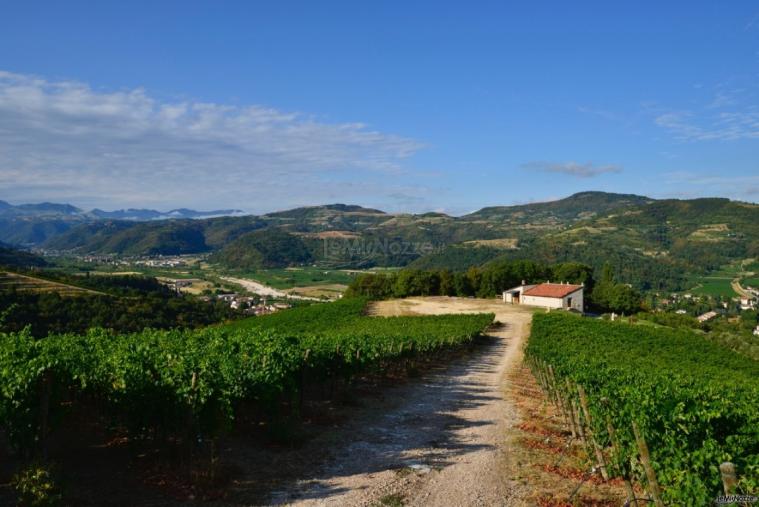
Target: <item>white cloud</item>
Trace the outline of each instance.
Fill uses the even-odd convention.
[[[654,120],[657,125],[671,132],[679,141],[729,141],[759,139],[759,109],[754,103],[754,98],[749,90],[741,89],[728,89],[721,86],[717,88],[712,99],[702,107],[694,110],[658,110]]]
[[[611,164],[603,165],[596,165],[591,162],[581,163],[571,162],[555,162],[533,161],[521,165],[521,169],[563,174],[583,178],[588,178],[610,173],[618,173],[623,170],[620,166]]]
[[[149,204],[165,208],[181,205],[237,207],[256,210],[285,206],[297,201],[320,202],[360,179],[376,180],[378,184],[364,190],[375,198],[378,192],[398,192],[387,174],[403,174],[405,161],[422,147],[419,141],[375,131],[360,123],[328,123],[300,113],[285,112],[256,105],[236,106],[195,101],[170,102],[157,99],[144,90],[102,91],[74,81],[50,81],[42,78],[0,71],[0,191],[6,200],[40,199],[77,200],[82,204],[112,207]],[[336,174],[338,183],[324,183]],[[361,199],[349,194],[345,199]]]

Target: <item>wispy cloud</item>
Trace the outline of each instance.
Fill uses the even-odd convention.
[[[753,97],[748,90],[738,88],[732,89],[719,85],[710,101],[700,108],[684,110],[669,110],[660,108],[652,109],[655,124],[667,130],[679,140],[684,141],[732,141],[750,139],[759,139],[759,110]]]
[[[564,174],[576,177],[585,178],[589,178],[610,173],[618,173],[623,170],[620,166],[611,164],[603,165],[597,165],[591,162],[581,163],[571,162],[557,162],[533,161],[521,165],[520,167],[525,170],[546,172]]]
[[[711,115],[699,115],[690,111],[668,112],[655,117],[655,123],[659,126],[665,128],[674,134],[676,138],[686,141],[708,141],[713,140],[732,141],[744,139],[759,139],[759,109],[750,107],[742,111],[724,111]]]
[[[754,201],[759,197],[759,175],[723,175],[717,170],[706,173],[689,171],[674,171],[662,174],[662,184],[675,186],[684,191],[686,195],[691,197],[709,195],[720,195],[742,200],[748,199]]]
[[[420,141],[376,131],[361,123],[329,123],[306,114],[282,111],[257,105],[238,106],[189,100],[175,102],[157,99],[143,89],[103,91],[75,81],[57,81],[0,71],[0,193],[15,200],[39,198],[82,201],[100,206],[145,205],[227,205],[250,209],[280,207],[308,195],[316,202],[340,192],[340,187],[362,178],[378,182],[366,191],[369,195],[398,192],[387,174],[404,172],[406,160],[423,147]],[[327,186],[323,183],[335,175],[341,176]]]

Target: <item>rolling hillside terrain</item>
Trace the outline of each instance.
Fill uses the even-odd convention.
[[[339,204],[307,207],[256,216],[138,221],[132,220],[84,220],[75,208],[62,205],[40,205],[47,214],[23,216],[29,222],[23,237],[44,249],[82,253],[133,255],[164,255],[212,253],[211,260],[229,269],[275,268],[308,264],[330,267],[363,268],[375,266],[411,266],[416,268],[461,270],[500,259],[528,259],[548,263],[571,261],[582,262],[599,269],[608,262],[620,279],[643,289],[681,289],[689,273],[705,273],[731,261],[759,256],[759,205],[722,199],[656,200],[636,195],[584,192],[556,201],[513,206],[489,207],[459,218],[440,213],[410,214],[389,214],[375,209]],[[66,212],[81,222],[63,227],[57,222]]]
[[[199,230],[204,241],[187,240],[179,249],[183,253],[195,253],[219,249],[229,245],[246,233],[262,228],[282,230],[297,236],[314,248],[326,241],[340,245],[354,245],[358,239],[363,241],[363,252],[354,247],[351,255],[344,254],[347,262],[356,263],[377,258],[377,262],[395,265],[408,263],[412,259],[399,257],[420,257],[429,249],[459,243],[469,246],[488,244],[496,249],[517,247],[520,240],[530,239],[539,234],[561,230],[583,220],[594,217],[600,213],[650,202],[644,197],[586,191],[558,201],[506,207],[489,208],[461,217],[453,217],[441,213],[409,214],[388,214],[379,210],[340,204],[308,207],[256,216],[214,218],[202,220],[181,220],[141,222],[118,220],[103,220],[80,225],[41,243],[45,248],[93,253],[146,254],[165,249],[180,236],[186,238]],[[412,252],[369,251],[371,243],[402,241],[413,243],[417,248]],[[133,238],[155,237],[138,245],[133,242]],[[324,256],[313,251],[316,260]]]

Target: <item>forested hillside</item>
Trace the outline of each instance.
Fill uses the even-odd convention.
[[[454,245],[434,254],[415,261],[412,266],[426,269],[443,268],[461,269],[474,259],[483,263],[496,258],[513,259],[527,259],[549,263],[572,261],[586,263],[599,271],[604,264],[610,264],[620,280],[633,284],[637,289],[683,289],[686,273],[714,270],[733,260],[759,256],[759,206],[725,199],[698,199],[688,201],[672,200],[652,201],[617,212],[579,221],[573,226],[523,239],[518,248],[498,250],[475,244]]]
[[[312,261],[313,257],[303,240],[299,237],[279,229],[263,230],[248,233],[240,237],[221,249],[218,253],[211,257],[212,261],[243,269],[270,268],[304,264]]]
[[[0,243],[0,268],[4,267],[11,268],[22,267],[20,268],[39,267],[47,264],[45,260],[39,256],[12,248],[7,245]]]
[[[584,192],[556,201],[513,206],[489,207],[458,218],[439,213],[411,214],[388,214],[379,210],[340,204],[307,207],[257,216],[152,221],[100,220],[73,225],[67,221],[68,230],[60,231],[50,217],[60,220],[65,209],[44,207],[46,219],[38,223],[37,235],[25,234],[24,239],[41,238],[40,243],[45,249],[83,253],[138,255],[213,253],[212,259],[230,270],[315,264],[333,268],[363,268],[377,266],[408,266],[420,269],[446,269],[461,271],[499,259],[510,260],[527,259],[544,263],[579,262],[592,266],[598,274],[605,263],[610,264],[620,281],[634,285],[638,289],[683,289],[687,274],[707,272],[734,260],[759,256],[759,205],[722,199],[656,200],[634,195]],[[35,215],[23,216],[33,229]]]
[[[462,218],[471,221],[484,220],[490,222],[496,221],[509,222],[515,225],[520,225],[540,223],[547,224],[563,224],[607,214],[621,208],[644,205],[654,201],[647,197],[630,194],[618,194],[588,191],[574,194],[568,198],[549,202],[510,206],[487,207]]]

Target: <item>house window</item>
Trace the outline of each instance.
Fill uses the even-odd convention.
[[[572,297],[568,297],[567,300],[567,308],[571,308],[572,306]]]

